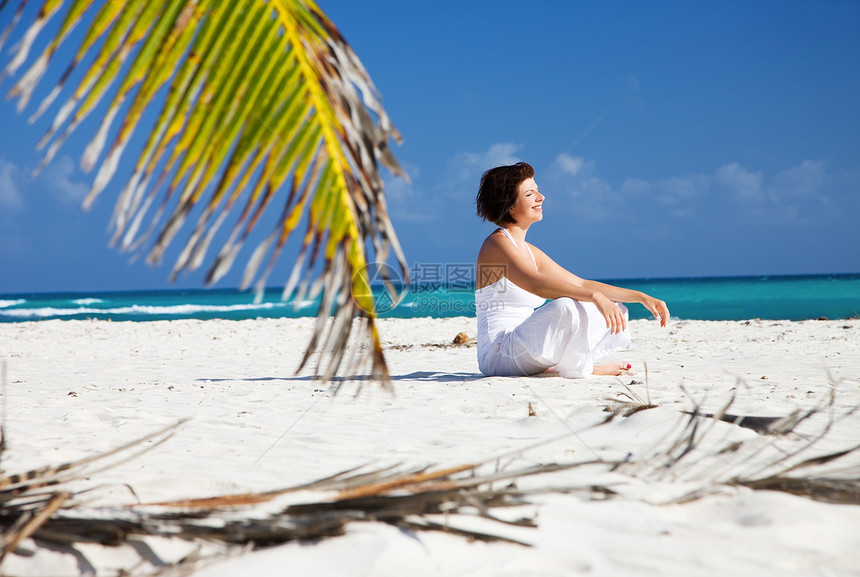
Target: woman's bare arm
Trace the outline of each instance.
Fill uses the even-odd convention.
[[[580,286],[586,290],[600,292],[613,301],[628,303],[639,303],[649,310],[655,318],[660,320],[661,326],[666,326],[670,316],[667,306],[664,301],[652,297],[643,292],[619,287],[605,283],[580,278],[556,263],[547,255],[536,247],[530,245],[540,268],[548,275],[559,278],[565,279]]]
[[[584,286],[584,281],[562,269],[544,265],[544,270],[539,269],[545,261],[532,251],[539,268],[536,269],[529,256],[500,234],[492,234],[484,243],[479,253],[478,264],[479,286],[485,286],[499,276],[504,276],[521,288],[544,298],[551,299],[568,297],[581,301],[594,303],[606,321],[606,326],[614,334],[626,329],[626,321],[621,311],[607,295],[593,287]],[[544,257],[543,252],[535,251]]]

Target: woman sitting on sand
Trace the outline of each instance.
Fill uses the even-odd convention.
[[[494,168],[483,173],[476,201],[478,216],[499,226],[483,243],[477,259],[476,306],[478,329],[477,343],[479,368],[484,375],[534,375],[554,368],[562,377],[579,378],[589,374],[618,375],[631,367],[626,363],[609,363],[594,365],[595,360],[630,346],[631,340],[627,326],[628,312],[622,302],[639,302],[666,326],[670,314],[665,303],[644,293],[580,278],[557,264],[539,249],[524,240],[531,224],[542,220],[542,196],[534,179],[534,169],[522,161],[514,165]]]

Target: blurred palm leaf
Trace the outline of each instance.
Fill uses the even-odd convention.
[[[387,371],[376,329],[368,263],[385,263],[392,251],[405,278],[409,272],[387,214],[379,164],[406,178],[388,147],[389,138],[399,141],[366,71],[343,37],[312,0],[177,0],[165,1],[48,0],[31,16],[25,0],[12,12],[7,0],[0,0],[0,22],[9,21],[0,34],[0,49],[17,25],[30,23],[0,78],[15,75],[26,62],[39,34],[54,19],[62,19],[52,39],[9,91],[23,111],[64,42],[81,41],[57,84],[34,111],[31,121],[47,112],[72,78],[80,78],[39,145],[46,151],[42,165],[50,161],[69,134],[94,112],[104,118],[81,158],[84,170],[99,167],[84,207],[88,207],[115,177],[121,156],[139,127],[142,149],[130,177],[119,194],[111,221],[112,241],[124,250],[147,250],[147,262],[158,263],[195,208],[196,221],[174,265],[171,278],[183,271],[197,269],[207,260],[214,237],[238,203],[243,206],[216,254],[208,260],[207,285],[219,281],[229,270],[263,214],[278,197],[283,205],[275,226],[249,257],[240,286],[261,292],[284,245],[302,221],[307,223],[297,260],[284,289],[284,297],[321,298],[316,327],[301,366],[321,347],[332,353],[318,367],[322,378],[332,377],[342,363],[355,316],[364,317],[360,335],[372,345],[355,358],[357,371],[369,360],[372,375],[387,381]],[[78,25],[88,27],[83,34],[73,32]]]

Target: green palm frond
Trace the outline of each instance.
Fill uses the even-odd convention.
[[[53,38],[17,80],[7,95],[18,99],[19,111],[27,107],[40,80],[73,36],[81,43],[56,85],[33,112],[32,120],[57,107],[54,120],[38,146],[45,149],[43,165],[51,160],[70,133],[95,111],[104,118],[81,157],[84,170],[99,168],[84,204],[87,208],[114,179],[123,153],[137,132],[143,150],[118,197],[111,222],[112,242],[125,250],[147,250],[147,262],[159,263],[181,229],[191,230],[170,276],[208,264],[207,284],[215,283],[229,271],[260,217],[274,202],[283,204],[275,227],[249,256],[240,287],[262,290],[283,247],[301,222],[307,222],[297,260],[283,292],[321,299],[316,329],[302,364],[323,345],[333,354],[318,368],[326,379],[339,369],[355,317],[364,317],[363,332],[370,340],[369,353],[359,354],[359,365],[370,359],[372,375],[387,380],[387,372],[374,321],[374,303],[367,269],[370,246],[376,263],[385,263],[392,252],[405,279],[409,273],[386,210],[380,165],[405,178],[387,143],[400,140],[364,67],[339,32],[312,0],[174,0],[168,1],[45,0],[37,15],[27,18],[27,0],[21,0],[0,37],[0,49],[15,26],[30,23],[1,76],[15,77],[29,57],[38,35],[52,19],[62,19]],[[238,216],[217,253],[210,245],[232,211]],[[65,105],[54,107],[57,96],[69,92]],[[73,34],[77,26],[87,26],[85,33]],[[8,3],[0,0],[0,17]],[[76,87],[65,86],[80,77]]]

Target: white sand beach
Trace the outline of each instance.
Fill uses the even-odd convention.
[[[203,563],[194,575],[459,576],[679,575],[834,576],[860,575],[860,505],[825,503],[802,496],[735,485],[730,480],[756,477],[768,463],[801,461],[789,456],[837,419],[821,440],[801,453],[803,459],[860,444],[860,413],[844,416],[860,404],[860,320],[711,322],[675,320],[664,330],[655,321],[632,321],[633,347],[611,359],[632,362],[634,375],[566,380],[552,374],[527,378],[483,377],[478,371],[474,346],[451,346],[456,334],[476,335],[475,318],[443,319],[384,319],[379,324],[394,385],[391,393],[372,383],[344,383],[337,395],[332,384],[313,380],[314,365],[294,374],[311,332],[313,319],[134,322],[72,321],[0,324],[0,362],[6,363],[4,475],[91,456],[187,418],[172,438],[139,457],[72,484],[92,488],[79,512],[128,504],[278,489],[312,481],[356,466],[449,466],[488,461],[487,469],[514,469],[537,464],[595,461],[593,465],[521,479],[518,487],[548,490],[528,497],[529,504],[493,513],[505,519],[533,517],[538,527],[518,527],[468,515],[452,515],[444,521],[530,544],[474,542],[452,533],[403,530],[380,522],[350,522],[345,535],[314,542],[295,542]],[[137,549],[79,545],[76,556],[29,540],[0,567],[4,575],[116,575],[119,568],[146,575],[195,548],[179,539],[149,542],[149,556]],[[771,435],[729,422],[700,418],[702,438],[677,468],[656,466],[698,403],[705,412],[718,412],[734,394],[731,414],[777,418],[824,406],[786,435]],[[858,451],[797,475],[834,475],[860,471]],[[606,410],[635,396],[656,406],[599,426],[610,414]],[[743,447],[735,452],[712,453],[731,442]],[[612,488],[613,495],[589,490],[595,485]],[[614,468],[600,463],[621,460],[628,464]]]

